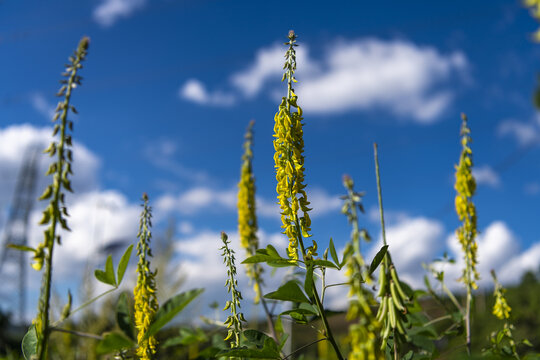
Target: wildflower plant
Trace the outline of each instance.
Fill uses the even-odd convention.
[[[390,352],[394,352],[394,357],[397,358],[399,353],[399,344],[406,342],[406,314],[408,313],[407,304],[410,298],[403,289],[403,285],[400,281],[389,251],[387,251],[388,246],[386,237],[380,177],[377,144],[374,144],[374,154],[380,216],[383,247],[379,253],[384,256],[380,270],[378,281],[379,288],[377,296],[381,298],[380,305],[375,319],[382,324],[381,329],[381,336],[382,340],[381,351],[386,349],[390,336],[392,336],[393,344],[393,348]]]
[[[478,245],[476,241],[477,229],[477,220],[476,209],[472,199],[476,189],[476,183],[472,171],[473,164],[472,159],[472,151],[470,147],[472,140],[470,134],[470,130],[467,123],[468,120],[466,115],[462,113],[461,138],[462,150],[458,165],[456,165],[455,182],[456,197],[455,198],[455,207],[458,217],[462,224],[456,231],[457,238],[462,248],[465,266],[461,280],[465,285],[467,293],[465,315],[466,337],[467,347],[470,352],[471,337],[470,326],[472,295],[472,290],[478,288],[476,281],[480,278],[476,269],[477,263],[477,253]]]
[[[238,348],[240,344],[240,338],[242,331],[242,322],[246,322],[243,313],[239,312],[240,306],[240,301],[242,297],[241,293],[238,289],[238,285],[236,277],[237,273],[236,271],[234,251],[229,248],[230,241],[228,241],[228,236],[222,231],[221,236],[223,245],[220,249],[222,252],[223,261],[227,267],[227,273],[228,277],[225,284],[229,293],[231,294],[231,300],[227,301],[223,310],[230,310],[231,314],[224,323],[228,330],[225,340],[230,340],[230,348]]]
[[[363,286],[363,282],[372,282],[371,275],[360,250],[360,239],[370,240],[368,233],[359,227],[358,211],[364,212],[361,200],[363,194],[355,192],[353,179],[346,175],[342,180],[347,191],[347,195],[343,197],[345,201],[342,211],[347,217],[352,226],[351,240],[344,251],[346,255],[346,270],[345,274],[349,280],[349,308],[347,314],[347,320],[358,320],[349,329],[350,352],[348,359],[353,360],[371,360],[384,359],[384,354],[377,345],[377,339],[381,324],[376,319],[371,307],[377,304],[372,293]]]
[[[41,360],[47,358],[47,345],[50,332],[50,302],[52,283],[52,264],[54,245],[61,244],[60,228],[69,232],[67,221],[68,214],[65,201],[65,191],[72,192],[70,177],[72,173],[72,137],[69,132],[73,130],[73,122],[68,119],[68,112],[78,113],[71,103],[72,90],[81,84],[81,78],[78,74],[86,57],[89,44],[89,37],[83,37],[73,55],[69,57],[69,62],[63,75],[65,79],[61,80],[62,86],[56,95],[65,99],[58,103],[53,120],[55,124],[53,130],[53,136],[58,136],[58,140],[52,142],[44,152],[51,157],[56,156],[56,161],[50,164],[46,175],[52,175],[54,181],[45,190],[39,200],[49,200],[39,224],[48,226],[44,232],[44,240],[33,251],[33,268],[38,271],[45,267],[43,275],[37,315],[33,323],[35,327],[37,358]]]
[[[294,260],[298,260],[298,252],[299,246],[304,256],[306,250],[300,237],[310,237],[311,225],[309,214],[310,210],[304,183],[304,148],[302,116],[302,110],[297,103],[298,98],[292,86],[297,81],[294,76],[296,68],[296,34],[291,30],[288,37],[289,41],[284,44],[289,46],[285,56],[286,60],[284,66],[285,71],[282,80],[287,82],[287,96],[283,98],[278,111],[275,115],[274,136],[274,147],[275,151],[274,158],[276,173],[278,200],[281,212],[282,227],[289,240],[289,245],[287,251],[289,257]]]
[[[254,256],[258,247],[258,239],[256,234],[258,229],[256,213],[255,190],[255,180],[252,168],[253,151],[252,150],[254,121],[252,120],[249,124],[245,137],[244,148],[244,153],[242,157],[242,162],[237,204],[238,210],[238,221],[240,244],[246,251],[246,256]],[[261,296],[261,291],[260,287],[262,280],[261,275],[263,270],[259,263],[253,264],[246,264],[246,273],[252,282],[255,293],[255,303],[259,303]]]
[[[156,285],[155,281],[156,271],[150,270],[150,261],[149,259],[152,255],[150,244],[151,236],[151,208],[148,203],[149,200],[146,192],[143,196],[143,208],[140,219],[139,231],[137,235],[139,240],[137,246],[137,253],[139,260],[137,267],[137,283],[134,290],[134,308],[135,326],[137,330],[137,355],[144,360],[150,360],[156,352],[157,341],[154,336],[146,336],[158,307],[158,302],[156,296]]]

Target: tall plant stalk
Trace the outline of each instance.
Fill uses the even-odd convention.
[[[317,244],[313,241],[313,246],[306,247],[303,239],[311,236],[311,221],[309,215],[310,210],[304,183],[304,159],[303,155],[304,149],[302,115],[302,111],[297,102],[298,97],[294,92],[292,84],[296,81],[294,74],[296,67],[296,34],[291,30],[288,36],[289,41],[284,44],[289,46],[285,56],[286,60],[284,67],[285,71],[282,80],[287,80],[287,96],[283,98],[275,117],[274,135],[275,161],[278,199],[281,210],[282,227],[289,240],[289,245],[287,250],[289,258],[294,261],[298,261],[298,249],[305,263],[312,261],[316,251]],[[344,359],[330,328],[318,291],[312,277],[311,282],[311,294],[308,294],[315,303],[322,321],[325,333],[333,348],[339,360]],[[292,111],[293,107],[297,111]]]
[[[477,253],[478,245],[476,241],[477,229],[477,220],[476,209],[472,200],[476,187],[476,183],[472,171],[472,151],[469,145],[472,141],[467,123],[467,116],[462,113],[461,138],[462,149],[458,165],[456,165],[455,184],[456,195],[455,200],[455,206],[458,217],[462,224],[456,231],[457,238],[462,248],[465,265],[462,276],[460,280],[465,284],[466,290],[466,307],[465,312],[466,344],[468,353],[471,354],[471,307],[473,299],[472,291],[478,288],[476,281],[479,280],[479,275],[476,269],[477,261]]]
[[[240,178],[237,204],[238,210],[238,222],[240,242],[241,246],[245,249],[247,257],[255,255],[259,245],[257,234],[258,224],[256,213],[256,199],[255,195],[256,191],[255,180],[252,167],[253,153],[253,129],[255,121],[253,119],[249,124],[245,137],[244,148],[242,159],[241,174]],[[260,302],[264,310],[269,330],[275,341],[279,341],[276,333],[275,326],[272,316],[262,293],[262,287],[263,281],[261,275],[264,269],[258,262],[253,264],[246,264],[246,273],[252,282],[255,293],[255,304]]]
[[[73,122],[67,118],[69,110],[76,113],[75,109],[70,103],[72,91],[76,86],[81,84],[81,78],[78,73],[86,56],[90,38],[83,37],[80,41],[77,49],[69,59],[70,63],[66,66],[66,70],[62,75],[68,78],[61,80],[62,86],[56,96],[64,96],[64,101],[58,104],[53,120],[54,123],[53,136],[59,135],[58,142],[53,141],[44,152],[48,153],[51,157],[56,155],[56,161],[50,165],[46,175],[53,175],[53,183],[47,187],[39,199],[44,200],[49,200],[49,204],[43,212],[43,216],[39,225],[49,225],[44,232],[44,241],[38,245],[34,252],[32,268],[39,271],[45,266],[42,281],[37,316],[34,322],[37,340],[37,351],[38,359],[43,360],[47,358],[47,345],[51,329],[50,322],[50,302],[52,283],[52,270],[53,252],[55,243],[61,243],[58,227],[70,231],[66,219],[68,215],[65,202],[65,190],[72,192],[70,177],[72,173],[72,138],[68,131],[73,131]]]

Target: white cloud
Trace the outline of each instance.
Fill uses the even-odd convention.
[[[386,230],[386,238],[389,246],[388,251],[392,254],[392,259],[401,278],[410,284],[416,287],[422,286],[424,271],[421,263],[430,263],[441,251],[445,247],[442,238],[444,227],[439,221],[422,217],[404,219],[394,225],[388,226]],[[372,259],[382,246],[382,240],[381,237],[371,249],[368,261]]]
[[[30,101],[32,106],[36,111],[42,115],[48,120],[52,120],[54,116],[55,112],[56,106],[49,103],[43,95],[39,93],[35,93],[30,97]]]
[[[375,39],[366,39],[357,41],[339,42],[328,50],[325,56],[323,74],[302,80],[297,90],[300,100],[306,111],[325,113],[376,108],[388,109],[395,114],[412,118],[421,123],[431,123],[448,107],[453,95],[449,89],[435,90],[435,86],[443,84],[455,73],[462,73],[467,67],[465,56],[458,51],[448,55],[442,55],[436,49],[429,47],[420,47],[411,43],[397,40],[388,42]]]
[[[179,90],[179,94],[180,98],[197,103],[202,105],[225,106],[229,106],[235,104],[235,98],[230,94],[224,92],[218,91],[212,92],[208,92],[202,82],[196,79],[188,79],[184,84]]]
[[[236,208],[237,196],[237,192],[235,188],[233,188],[226,190],[218,190],[207,187],[197,186],[177,195],[172,195],[170,194],[161,196],[156,202],[155,206],[157,210],[166,213],[173,211],[182,214],[194,214],[209,208],[225,209],[230,210]]]
[[[500,136],[508,136],[512,137],[522,146],[528,146],[540,142],[540,118],[533,121],[526,122],[522,122],[512,119],[508,119],[501,122],[498,127],[497,131]]]
[[[514,283],[518,282],[526,269],[532,269],[532,260],[536,259],[536,267],[540,260],[540,252],[534,249],[539,246],[533,246],[531,251],[520,253],[519,241],[505,223],[501,221],[494,221],[485,230],[480,233],[477,239],[478,245],[478,262],[477,269],[481,278],[478,282],[480,286],[492,287],[492,281],[489,273],[493,269],[497,272],[499,280],[504,283]],[[460,244],[454,234],[450,234],[447,239],[447,245],[456,261],[455,265],[449,266],[445,269],[447,284],[450,287],[456,289],[463,289],[462,284],[456,281],[461,277],[464,266],[464,262]]]
[[[160,218],[164,213],[175,212],[186,215],[192,215],[204,211],[212,210],[215,211],[236,211],[237,207],[237,186],[227,189],[217,189],[206,186],[198,186],[175,195],[170,193],[162,196],[156,201],[156,209],[160,214]],[[308,199],[312,205],[308,206],[313,209],[310,213],[312,218],[321,217],[338,210],[343,205],[338,195],[331,195],[321,188],[314,187],[308,190]],[[271,200],[258,196],[256,200],[256,211],[259,216],[280,219],[280,210],[277,201]]]
[[[12,199],[12,194],[23,160],[31,149],[36,149],[39,163],[38,170],[38,180],[36,186],[36,192],[40,192],[51,182],[51,178],[43,176],[46,171],[51,160],[49,157],[41,153],[41,150],[45,149],[52,140],[52,127],[37,128],[27,124],[21,125],[14,125],[4,128],[0,128],[0,171],[3,175],[0,191],[0,205],[7,205]],[[73,165],[73,169],[72,188],[78,193],[88,191],[97,187],[98,182],[97,177],[97,173],[100,166],[100,161],[95,154],[94,154],[83,145],[74,140],[73,153],[74,158]]]
[[[102,0],[101,4],[98,7],[94,9],[93,16],[94,20],[102,26],[106,27],[111,26],[118,20],[123,17],[128,17],[138,10],[144,7],[146,0]]]
[[[501,184],[500,178],[498,174],[488,165],[484,165],[473,168],[473,175],[475,179],[477,184],[484,184],[490,187],[494,188],[498,188]]]
[[[397,115],[407,117],[421,123],[432,123],[447,108],[453,99],[454,93],[447,84],[456,75],[464,75],[468,67],[466,58],[460,51],[444,55],[434,48],[426,46],[422,47],[402,40],[388,41],[369,38],[351,41],[336,41],[325,49],[320,60],[310,57],[307,46],[303,44],[297,48],[298,71],[296,75],[299,82],[296,88],[303,109],[313,114],[342,113],[357,110],[380,109],[387,110]],[[262,92],[269,83],[278,84],[283,72],[282,66],[285,47],[275,44],[257,51],[254,61],[230,77],[230,83],[235,90],[249,99]],[[201,103],[207,103],[207,92],[199,82],[193,82],[189,99]],[[269,90],[270,96],[279,98],[282,91]]]
[[[284,50],[284,46],[280,44],[274,44],[273,46],[266,48],[259,49],[256,54],[255,61],[245,69],[232,75],[230,80],[232,84],[242,93],[249,98],[258,94],[263,88],[266,82],[272,79],[277,80],[281,79],[283,74]],[[309,58],[308,46],[297,47],[297,62],[298,74],[312,74],[318,71],[318,66]]]

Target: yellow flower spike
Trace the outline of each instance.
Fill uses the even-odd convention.
[[[480,278],[476,268],[478,263],[477,258],[477,252],[478,246],[476,241],[477,229],[477,219],[475,206],[471,199],[476,189],[476,183],[472,173],[472,151],[469,145],[472,141],[470,134],[470,130],[467,125],[467,118],[465,114],[462,114],[461,137],[462,150],[456,170],[455,176],[456,180],[455,185],[456,195],[455,202],[457,215],[462,224],[456,231],[456,236],[462,248],[465,265],[462,277],[459,279],[465,284],[467,292],[466,303],[466,309],[464,314],[466,331],[466,343],[469,353],[471,346],[471,320],[470,315],[472,300],[472,291],[478,288],[476,281]]]
[[[151,324],[153,317],[158,309],[158,304],[156,296],[156,285],[155,278],[156,272],[150,271],[150,262],[148,258],[151,254],[150,242],[151,238],[151,208],[148,204],[148,197],[145,192],[143,195],[143,210],[141,214],[140,221],[139,231],[137,235],[139,239],[137,246],[137,253],[139,260],[137,267],[137,283],[134,290],[134,310],[135,326],[137,330],[137,337],[138,347],[136,352],[140,359],[145,360],[151,360],[156,352],[157,341],[152,335],[145,340],[143,339]]]
[[[287,80],[288,87],[287,96],[283,99],[275,116],[274,135],[274,148],[276,152],[274,156],[276,174],[278,198],[282,216],[284,232],[290,240],[287,252],[290,258],[296,260],[298,259],[298,246],[302,245],[298,243],[298,236],[310,237],[310,220],[308,214],[309,209],[306,205],[308,204],[304,181],[303,133],[302,126],[302,110],[297,104],[297,97],[291,84],[296,81],[294,74],[296,67],[296,53],[294,48],[296,44],[296,36],[292,30],[289,34],[289,41],[285,44],[290,46],[285,56],[285,61],[283,81]],[[293,107],[297,111],[292,111]]]
[[[495,285],[494,293],[495,301],[492,312],[496,317],[502,320],[506,320],[510,318],[511,309],[507,302],[505,297],[506,289],[502,287],[502,286],[498,281],[495,274],[494,270],[491,270],[491,274]]]
[[[240,178],[237,204],[238,210],[238,221],[240,241],[241,245],[246,251],[247,256],[253,256],[258,248],[258,239],[256,234],[258,227],[256,214],[255,189],[255,180],[252,169],[252,163],[253,153],[252,149],[254,120],[252,120],[249,124],[245,137],[244,152],[242,159],[241,174]],[[256,295],[254,301],[257,305],[260,299],[260,287],[259,285],[262,281],[261,275],[263,271],[262,267],[258,264],[246,264],[246,272],[252,283]]]

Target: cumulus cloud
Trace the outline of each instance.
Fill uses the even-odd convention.
[[[540,141],[540,118],[537,118],[527,122],[519,121],[514,119],[510,119],[504,120],[498,125],[497,131],[500,136],[508,136],[513,138],[517,141],[520,146],[528,146],[536,144]]]
[[[444,243],[442,239],[444,228],[442,224],[437,220],[421,217],[405,218],[386,229],[386,236],[392,258],[401,277],[410,284],[416,287],[421,287],[423,283],[423,276],[425,272],[422,266],[423,263],[429,263],[444,249]],[[380,237],[378,242],[372,247],[369,256],[369,261],[374,257],[376,253],[382,246],[382,240]]]
[[[447,83],[456,75],[463,75],[468,67],[465,55],[459,51],[444,55],[433,47],[421,46],[403,40],[385,41],[371,38],[348,41],[336,41],[325,49],[320,59],[310,57],[308,45],[303,44],[297,50],[298,69],[297,77],[300,81],[296,88],[303,108],[313,114],[342,113],[357,110],[379,109],[388,110],[394,114],[412,119],[421,123],[432,123],[451,103],[454,93]],[[254,61],[243,69],[230,76],[231,89],[250,99],[262,92],[268,85],[273,86],[281,79],[284,49],[282,45],[276,44],[257,51]],[[199,81],[193,80],[190,100],[200,103],[207,102],[207,92]],[[272,96],[276,97],[275,87],[267,92]]]
[[[483,165],[474,168],[472,172],[477,184],[486,185],[493,188],[498,188],[501,184],[500,178],[493,168],[488,165]]]
[[[523,252],[520,248],[520,242],[516,236],[503,221],[493,221],[484,231],[480,232],[477,240],[478,244],[478,271],[481,277],[479,284],[481,286],[492,287],[492,282],[489,273],[493,268],[497,273],[498,277],[501,282],[507,284],[514,284],[519,282],[524,272],[529,271],[537,271],[540,263],[540,241],[534,244]],[[462,289],[462,285],[456,281],[461,275],[464,263],[460,245],[454,234],[450,234],[447,239],[447,245],[456,260],[456,264],[445,268],[447,283],[450,287],[456,289]]]
[[[199,302],[201,307],[196,312],[202,314],[208,312],[206,305],[213,301],[223,303],[228,295],[224,286],[226,278],[226,269],[219,249],[223,246],[220,233],[212,230],[202,230],[188,237],[180,237],[175,243],[175,250],[181,264],[179,270],[180,274],[185,277],[186,281],[184,285],[186,289],[204,287],[205,291]],[[238,233],[234,231],[227,232],[230,243],[230,248],[236,253],[236,263],[238,270],[238,281],[240,290],[247,303],[253,299],[254,293],[240,263],[245,257],[245,249],[240,247]],[[264,247],[268,244],[272,244],[278,249],[286,249],[287,241],[282,233],[268,233],[261,230],[258,233],[260,247]],[[269,269],[265,274],[265,289],[277,289],[283,277],[283,271],[278,271],[277,276],[271,276]],[[281,255],[285,257],[285,251],[281,251]]]
[[[11,201],[12,194],[23,160],[28,157],[30,152],[37,151],[38,161],[38,175],[45,173],[51,160],[46,156],[41,154],[41,150],[45,149],[52,140],[52,128],[45,127],[39,128],[26,124],[21,125],[13,125],[0,130],[0,174],[2,174],[2,186],[0,189],[0,202],[3,206],[7,205]],[[83,145],[74,140],[73,153],[74,158],[73,167],[74,175],[72,179],[72,187],[79,192],[84,192],[96,188],[98,182],[97,173],[100,166],[100,162],[99,158]],[[38,180],[36,187],[36,191],[42,191],[51,180],[43,176],[38,176]]]
[[[146,0],[102,0],[101,4],[93,10],[93,17],[96,22],[102,26],[108,27],[113,25],[118,19],[131,16],[134,12],[144,7]]]
[[[44,117],[48,120],[52,119],[55,113],[56,106],[48,102],[43,95],[39,93],[36,93],[30,96],[30,102],[33,108]]]
[[[196,79],[191,79],[186,81],[179,91],[179,96],[184,99],[190,101],[203,105],[222,106],[229,106],[235,104],[235,99],[233,95],[223,92],[219,91],[211,92],[208,91],[202,82]]]
[[[198,186],[187,190],[178,194],[166,194],[160,197],[156,202],[156,209],[161,214],[165,214],[171,212],[187,215],[192,215],[204,211],[212,210],[215,211],[236,211],[237,205],[237,186],[226,189],[218,189],[207,186]],[[342,203],[338,195],[332,195],[320,188],[314,187],[308,190],[308,199],[313,209],[310,213],[312,218],[324,216],[335,211],[341,207]],[[271,200],[261,197],[257,197],[257,215],[270,218],[280,218],[280,210],[279,206],[275,200]]]

